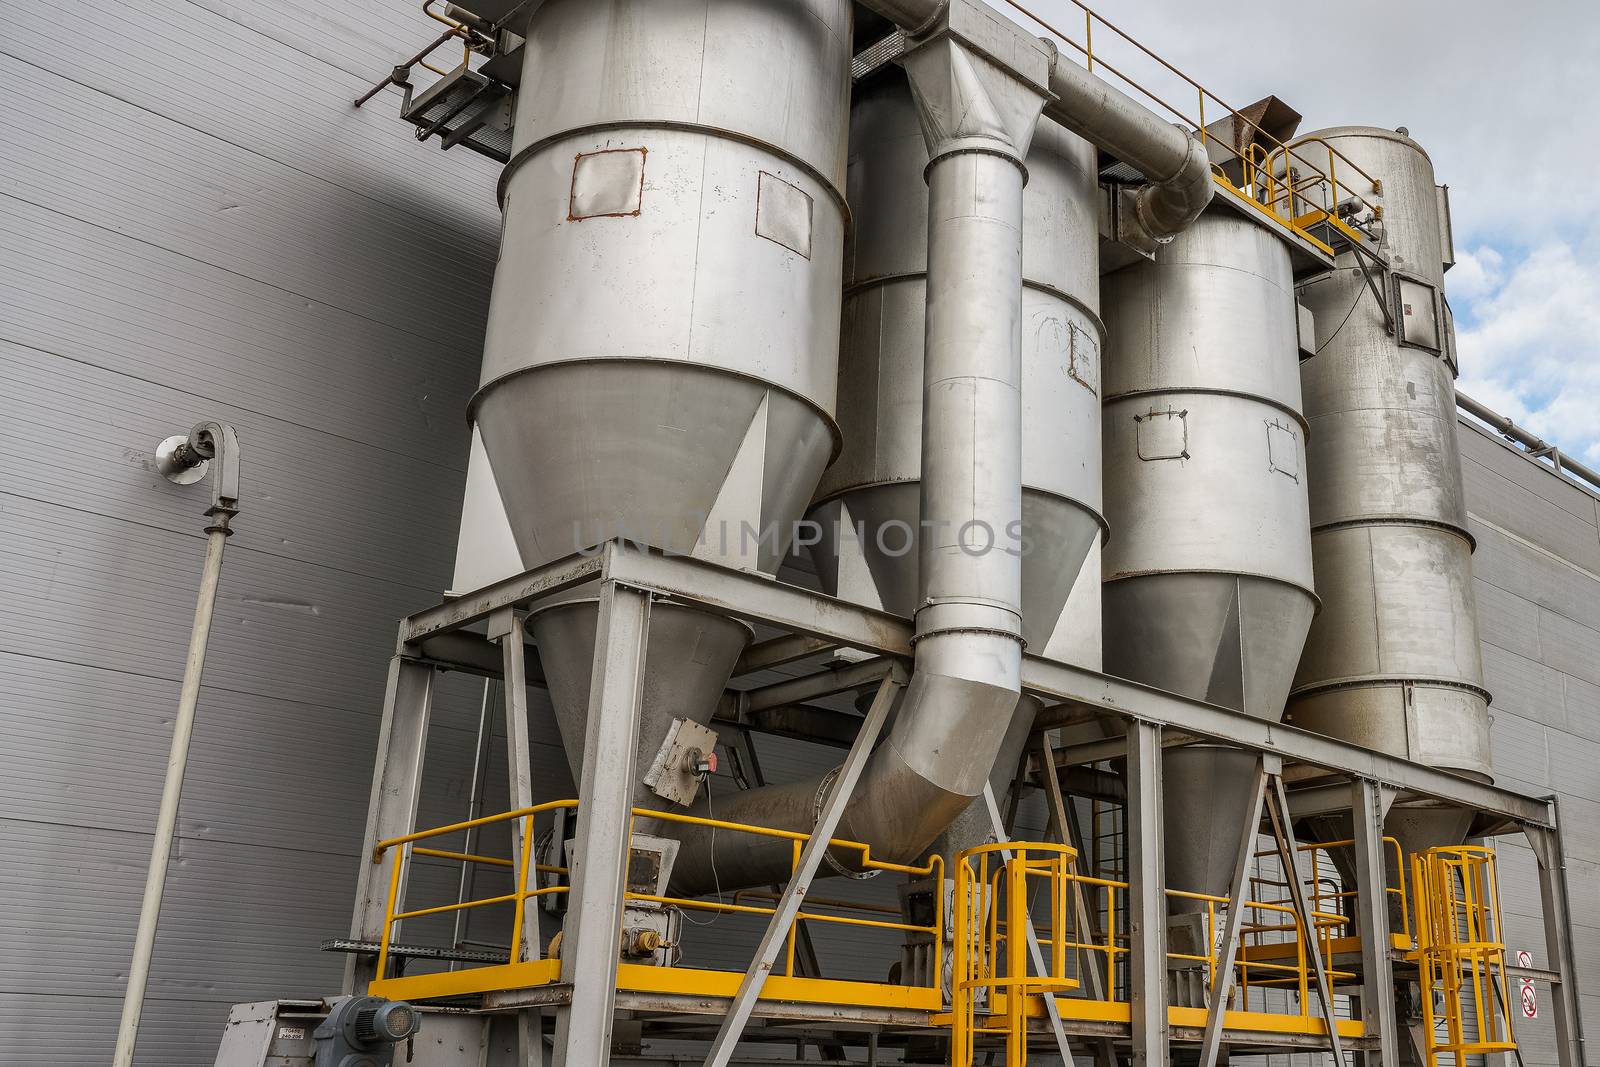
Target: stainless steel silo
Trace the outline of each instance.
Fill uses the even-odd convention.
[[[1390,264],[1381,288],[1391,316],[1372,292],[1353,252],[1340,255],[1335,271],[1302,285],[1301,298],[1317,319],[1318,352],[1301,366],[1311,435],[1309,462],[1314,553],[1324,611],[1312,628],[1290,700],[1294,724],[1427,764],[1485,778],[1490,774],[1488,719],[1472,588],[1471,549],[1456,433],[1452,328],[1444,298],[1440,207],[1432,165],[1422,146],[1398,132],[1347,126],[1308,135],[1300,150],[1314,161],[1323,158],[1328,144],[1382,187],[1374,192],[1350,165],[1339,163],[1345,184],[1363,180],[1362,196],[1382,208],[1380,249]],[[1409,806],[1401,802],[1387,824],[1409,850],[1461,841],[1469,817],[1453,810]]]
[[[928,197],[923,175],[930,156],[905,74],[889,67],[857,87],[852,108],[848,194],[855,224],[846,254],[839,420],[844,443],[840,458],[824,475],[811,514],[825,534],[813,551],[828,592],[910,617],[918,610],[918,557],[907,536],[920,521]],[[1024,194],[1022,329],[1022,630],[1029,649],[1098,666],[1098,598],[1090,591],[1065,610],[1086,557],[1105,529],[1100,513],[1100,347],[1096,153],[1093,146],[1046,119],[1040,121],[1026,159],[1028,179]],[[1000,747],[994,770],[998,796],[1008,789],[1038,703],[1024,697]],[[973,810],[974,834],[963,833],[963,815],[946,835],[967,844],[990,834],[987,813]]]
[[[836,389],[851,6],[848,0],[618,0],[547,0],[531,15],[512,157],[500,182],[504,224],[479,391],[472,406],[525,567],[533,567],[619,535],[749,569],[775,572],[791,531],[837,445],[832,416]],[[653,610],[639,764],[648,766],[675,715],[705,721],[750,633],[744,626],[682,607]],[[580,762],[595,607],[581,597],[532,618],[571,761]]]
[[[1108,338],[1104,417],[1106,512],[1112,533],[1105,552],[1105,670],[1269,720],[1280,717],[1315,607],[1307,498],[1305,422],[1300,412],[1296,307],[1289,249],[1264,226],[1215,207],[1148,262],[1123,269],[1102,280]],[[1168,750],[1165,757],[1166,872],[1170,888],[1226,895],[1249,802],[1254,753],[1196,744]]]

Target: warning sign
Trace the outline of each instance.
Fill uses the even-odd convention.
[[[1522,1014],[1526,1019],[1534,1019],[1538,1017],[1537,995],[1532,978],[1523,977],[1520,981],[1520,995]],[[1517,965],[1524,968],[1532,966],[1532,958],[1530,953],[1524,949],[1517,953]]]

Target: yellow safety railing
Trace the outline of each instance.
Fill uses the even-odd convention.
[[[956,858],[954,975],[952,985],[952,1061],[955,1067],[972,1067],[977,1033],[1005,1033],[1007,1065],[1024,1067],[1027,1050],[1026,1011],[1029,997],[1073,990],[1080,984],[1067,974],[1069,901],[1075,850],[1065,845],[1041,843],[997,843],[964,850]],[[1040,938],[1045,974],[1030,974],[1030,948],[1028,942],[1030,879],[1042,879],[1046,885],[1050,921],[1047,933]],[[1003,1028],[979,1024],[980,1003],[992,1017],[1003,993],[1005,1010]]]
[[[1349,915],[1353,906],[1346,903],[1356,898],[1357,890],[1344,888],[1332,858],[1333,850],[1354,847],[1354,839],[1298,844],[1298,852],[1310,855],[1310,868],[1308,901],[1313,910]],[[1400,843],[1394,837],[1383,837],[1384,848],[1393,853],[1394,862],[1392,868],[1386,867],[1385,892],[1393,904],[1386,922],[1390,924],[1392,934],[1399,934],[1407,944],[1412,943],[1410,907],[1407,886],[1406,864]],[[1254,853],[1257,859],[1277,856],[1276,850],[1269,849]],[[1396,885],[1387,884],[1389,870],[1393,871]],[[1251,879],[1257,886],[1269,884],[1265,879]],[[1399,923],[1399,930],[1392,929],[1395,918]],[[1290,903],[1286,898],[1275,903]]]
[[[960,854],[956,863],[954,968],[951,1017],[953,1063],[958,1067],[972,1065],[978,1035],[1004,1035],[1007,1064],[1026,1062],[1026,1017],[1037,1013],[1037,999],[1080,988],[1080,977],[1088,967],[1104,968],[1107,1007],[1127,1010],[1125,965],[1130,949],[1126,933],[1117,929],[1117,917],[1124,905],[1128,882],[1076,873],[1076,853],[1065,845],[1013,842],[989,845]],[[1315,1034],[1324,1025],[1315,1008],[1315,970],[1307,940],[1291,904],[1268,901],[1246,901],[1240,942],[1244,948],[1269,944],[1288,950],[1274,959],[1251,958],[1242,951],[1234,962],[1236,979],[1227,1007],[1229,1011],[1266,1013],[1257,1016],[1271,1028]],[[1169,889],[1165,898],[1189,902],[1185,910],[1204,912],[1206,954],[1168,951],[1168,959],[1200,965],[1207,988],[1213,988],[1219,976],[1219,919],[1229,905],[1226,897]],[[1019,924],[1028,913],[1029,881],[1043,883],[1046,906],[1034,926],[1044,964],[1041,973],[1029,974],[1029,955]],[[1337,932],[1346,929],[1351,921],[1341,914],[1314,909],[1310,917],[1325,953]],[[1287,1013],[1267,1000],[1268,990],[1297,992],[1299,1010]],[[1074,894],[1080,892],[1100,931],[1090,934],[1078,921]],[[1059,1001],[1064,1016],[1089,1003],[1074,998]],[[1352,972],[1333,970],[1328,973],[1335,982],[1355,978]]]
[[[464,23],[433,10],[440,0],[425,0],[421,7],[426,16],[457,31],[461,35],[463,43],[462,64],[469,63],[474,50],[472,33]],[[435,66],[422,59],[419,64],[436,75],[445,76],[451,72]]]
[[[421,831],[379,842],[372,857],[376,863],[391,849],[404,850],[393,865],[377,964],[378,980],[387,977],[390,951],[398,925],[405,920],[497,905],[512,905],[514,909],[508,964],[486,966],[513,966],[520,963],[525,903],[530,899],[569,891],[566,884],[530,885],[530,874],[567,875],[566,867],[532,863],[535,821],[540,815],[562,809],[576,809],[579,801],[567,799]],[[397,912],[396,908],[413,856],[431,857],[458,862],[517,868],[515,890],[507,894]],[[936,988],[943,970],[944,894],[934,893],[934,921],[930,925],[801,910],[788,932],[784,976],[795,976],[796,940],[799,922],[829,923],[853,927],[927,934],[934,943],[933,983]],[[470,829],[520,820],[521,862],[431,847],[419,843]],[[634,818],[696,826],[719,831],[789,841],[793,869],[810,834],[664,811],[633,808]],[[830,838],[829,848],[857,853],[857,864],[863,871],[886,871],[944,881],[943,858],[934,854],[923,865],[907,865],[873,858],[869,844],[840,838]],[[771,916],[776,908],[742,903],[738,894],[732,902],[627,892],[626,900],[675,906],[687,910]],[[807,898],[807,906],[868,912],[883,910],[871,905]]]
[[[1423,988],[1424,1033],[1430,1066],[1437,1067],[1443,1054],[1458,1066],[1469,1056],[1510,1051],[1516,1047],[1512,1026],[1494,851],[1485,847],[1465,845],[1432,849],[1412,856],[1417,956]],[[1443,1041],[1437,1031],[1440,1022],[1445,1027]],[[1436,1007],[1434,991],[1441,993]],[[1469,1011],[1473,1027],[1468,1031]]]
[[[1195,129],[1208,149],[1214,146],[1240,164],[1241,182],[1237,186],[1219,164],[1213,163],[1214,178],[1224,190],[1284,225],[1315,246],[1331,254],[1331,246],[1311,232],[1311,228],[1324,222],[1358,244],[1364,238],[1340,215],[1340,206],[1351,201],[1381,218],[1382,208],[1367,197],[1381,194],[1381,182],[1322,139],[1281,140],[1233,108],[1214,93],[1079,0],[1068,0],[1083,14],[1083,39],[1081,43],[1018,0],[1006,0],[1007,4],[1081,55],[1089,72],[1112,75],[1162,111]],[[1129,46],[1194,93],[1195,114],[1171,103],[1105,58],[1104,50],[1094,51],[1097,31],[1103,41],[1108,36]],[[1253,135],[1242,153],[1236,145],[1218,144],[1207,131],[1207,124],[1227,115]]]

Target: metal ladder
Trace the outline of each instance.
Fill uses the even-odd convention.
[[[1411,858],[1417,947],[1415,954],[1422,990],[1424,1048],[1430,1067],[1464,1067],[1467,1056],[1518,1051],[1512,1027],[1494,850],[1466,845],[1430,849]]]

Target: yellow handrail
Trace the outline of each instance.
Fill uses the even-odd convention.
[[[972,1067],[976,1034],[1002,1032],[977,1023],[980,1001],[987,996],[986,1012],[992,1016],[1002,993],[1005,999],[1006,1063],[1012,1067],[1025,1067],[1027,1051],[1026,1010],[1029,997],[1073,990],[1080,984],[1066,974],[1068,898],[1076,850],[1063,844],[1010,842],[984,845],[962,851],[956,858],[955,917],[955,955],[952,988],[952,1061],[955,1067]],[[1043,974],[1030,974],[1027,928],[1030,877],[1047,879],[1050,926],[1042,935]]]
[[[1309,227],[1326,222],[1355,242],[1363,237],[1340,218],[1336,210],[1342,199],[1337,169],[1340,165],[1368,180],[1368,193],[1381,193],[1381,183],[1342,153],[1319,138],[1294,140],[1287,144],[1238,111],[1213,92],[1079,0],[1069,0],[1085,14],[1084,42],[1080,44],[1019,0],[1006,0],[1008,5],[1082,55],[1089,72],[1107,71],[1159,108],[1197,130],[1202,143],[1210,146],[1206,117],[1208,100],[1253,132],[1252,144],[1241,154],[1235,146],[1223,145],[1223,150],[1241,163],[1243,186],[1237,186],[1214,164],[1216,182],[1327,252],[1333,249],[1309,231]],[[1190,116],[1093,50],[1093,31],[1097,23],[1195,91],[1199,115]],[[1323,205],[1315,213],[1295,214],[1295,198],[1311,199],[1288,187],[1297,181],[1290,172],[1297,163],[1310,172],[1298,181],[1327,190]],[[1327,149],[1327,170],[1295,150],[1297,145],[1319,142]],[[1347,184],[1343,191],[1381,218],[1381,207]],[[1256,157],[1256,137],[1273,146],[1261,160]],[[1281,184],[1274,171],[1274,162],[1282,157],[1284,180]]]
[[[529,872],[567,874],[567,867],[532,863],[535,817],[551,811],[578,808],[577,800],[564,799],[406,834],[379,842],[374,848],[373,861],[378,862],[392,849],[402,850],[392,869],[376,971],[380,978],[386,975],[395,925],[404,920],[502,904],[515,904],[508,966],[520,963],[526,900],[568,891],[568,886],[557,884],[529,889]],[[516,889],[510,894],[404,911],[396,911],[400,888],[411,857],[426,856],[460,862],[517,868]],[[943,969],[944,894],[934,893],[934,922],[930,925],[801,911],[788,931],[786,974],[794,975],[798,924],[803,921],[925,934],[934,942],[934,983],[938,985]],[[472,829],[522,819],[520,865],[509,859],[421,846],[420,842]],[[791,842],[792,863],[797,866],[802,848],[811,834],[665,811],[633,808],[634,817],[710,828]],[[830,848],[855,851],[862,870],[890,871],[915,876],[931,876],[937,884],[943,884],[943,858],[935,853],[921,866],[874,859],[869,844],[841,838],[829,838]],[[624,899],[705,911],[773,915],[773,908],[733,903],[629,892]],[[871,910],[871,906],[855,905],[837,901],[819,901],[820,906]]]

